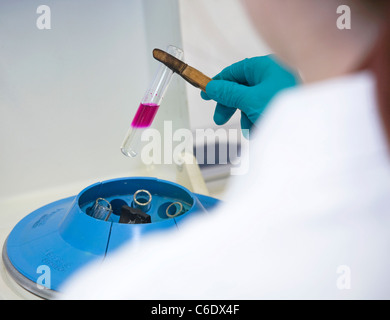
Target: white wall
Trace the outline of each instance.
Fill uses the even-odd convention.
[[[113,1],[99,0],[48,0],[44,2],[51,10],[51,30],[39,30],[36,26],[37,8],[43,1],[34,0],[1,0],[0,5],[0,199],[15,195],[70,184],[80,180],[83,186],[104,179],[130,175],[140,166],[139,161],[123,157],[119,148],[158,63],[152,56],[152,48],[164,46],[170,43],[181,46],[181,40],[177,0],[117,0]],[[173,119],[184,127],[188,126],[188,114],[186,106],[184,83],[176,79],[173,83],[165,101],[169,108],[161,108],[156,119],[155,127],[160,127],[163,119]]]

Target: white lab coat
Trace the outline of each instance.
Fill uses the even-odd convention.
[[[304,299],[359,299],[390,298],[390,257],[390,166],[387,147],[376,104],[374,79],[369,72],[360,73],[284,91],[274,100],[259,125],[256,137],[250,146],[250,170],[248,174],[235,177],[227,201],[206,218],[192,219],[178,232],[153,235],[137,243],[129,243],[103,264],[89,267],[78,274],[64,287],[65,299]]]

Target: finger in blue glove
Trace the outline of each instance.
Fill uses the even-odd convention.
[[[215,100],[217,103],[214,114],[214,120],[217,125],[222,125],[229,121],[237,109],[241,110],[241,129],[251,129],[264,111],[271,100],[281,91],[287,88],[293,87],[299,83],[299,77],[292,71],[278,62],[274,55],[257,57],[240,61],[226,68],[220,73],[214,77],[212,81],[206,86],[206,92],[201,93],[202,98],[206,100]]]

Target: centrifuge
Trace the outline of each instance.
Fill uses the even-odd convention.
[[[180,232],[180,225],[191,216],[207,213],[218,204],[218,200],[208,196],[193,193],[179,184],[154,178],[144,177],[129,177],[100,182],[87,187],[77,195],[50,203],[30,213],[15,226],[4,243],[2,257],[6,270],[11,278],[23,288],[40,297],[48,299],[57,298],[61,293],[60,288],[69,277],[87,264],[98,261],[104,262],[105,258],[125,243],[129,243],[135,239],[139,240],[151,233],[164,232]]]

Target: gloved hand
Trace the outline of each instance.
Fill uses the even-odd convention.
[[[204,100],[215,100],[217,103],[214,115],[214,122],[218,125],[222,125],[229,121],[238,108],[241,110],[241,128],[249,130],[242,130],[245,137],[248,132],[252,128],[265,109],[272,98],[280,91],[286,88],[295,86],[299,81],[298,76],[291,71],[282,66],[276,59],[274,55],[263,56],[247,59],[236,63],[226,68],[209,82],[206,88],[206,93],[202,91],[201,95]]]

